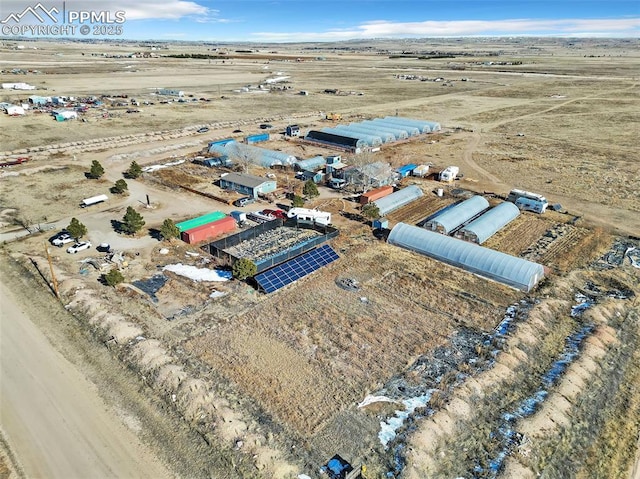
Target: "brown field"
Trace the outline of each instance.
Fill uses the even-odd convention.
[[[599,471],[616,470],[609,477],[626,477],[635,456],[631,450],[612,452],[616,439],[630,449],[640,426],[637,392],[629,393],[620,378],[637,380],[638,333],[629,326],[637,319],[638,270],[626,259],[603,268],[592,263],[598,256],[618,257],[640,234],[640,171],[637,160],[640,89],[637,82],[637,42],[583,39],[569,47],[564,40],[550,39],[497,41],[416,43],[414,48],[442,48],[473,54],[452,59],[422,59],[389,55],[399,46],[392,42],[357,42],[342,51],[324,44],[310,54],[309,45],[281,45],[211,61],[162,56],[207,51],[205,45],[171,44],[155,58],[104,58],[90,55],[126,51],[129,45],[34,43],[39,50],[0,48],[1,82],[24,81],[39,86],[35,92],[2,91],[2,101],[17,101],[31,95],[126,95],[143,103],[138,114],[109,103],[89,110],[82,121],[56,122],[46,113],[29,112],[25,117],[0,116],[1,157],[30,156],[30,162],[0,171],[0,230],[8,273],[22,271],[43,298],[47,297],[50,272],[43,243],[74,216],[85,224],[94,246],[105,241],[125,256],[119,267],[127,283],[153,277],[163,265],[180,262],[199,267],[216,266],[198,246],[159,240],[156,231],[167,217],[179,221],[212,211],[231,212],[234,193],[223,192],[215,185],[222,171],[186,163],[127,180],[128,193],[120,196],[108,192],[134,159],[144,167],[204,153],[210,140],[260,132],[259,123],[272,123],[271,140],[262,146],[304,158],[339,153],[348,164],[355,156],[280,136],[287,124],[298,123],[304,132],[333,124],[323,118],[328,111],[343,114],[343,123],[380,116],[395,115],[439,121],[444,131],[381,148],[369,158],[396,166],[429,163],[433,172],[457,164],[464,176],[451,186],[410,176],[401,183],[420,185],[426,196],[388,216],[390,223],[415,223],[453,202],[456,189],[487,195],[493,204],[513,188],[535,191],[562,205],[563,212],[523,213],[483,246],[544,264],[551,275],[528,295],[375,239],[354,198],[325,188],[306,205],[329,211],[341,235],[330,243],[341,259],[269,296],[257,292],[252,282],[198,283],[170,273],[155,302],[134,287],[106,288],[99,279],[113,264],[86,266],[86,258],[104,259],[94,249],[77,255],[48,247],[69,317],[65,326],[79,331],[73,341],[92,344],[141,379],[106,395],[127,398],[144,391],[157,414],[180,421],[201,445],[194,449],[182,434],[177,440],[182,455],[178,476],[293,478],[302,472],[316,478],[319,466],[335,453],[367,464],[370,478],[383,478],[394,465],[394,446],[385,450],[377,437],[381,423],[402,407],[393,402],[356,407],[370,393],[404,398],[396,387],[403,377],[422,392],[433,387],[419,373],[442,358],[452,370],[438,373],[438,393],[430,404],[434,417],[418,419],[398,432],[408,460],[405,477],[468,477],[471,458],[495,450],[487,432],[495,427],[496,413],[523,399],[536,385],[532,382],[562,349],[567,335],[587,320],[618,340],[593,342],[581,362],[564,377],[542,414],[522,422],[527,432],[539,424],[564,424],[563,429],[551,427],[548,438],[536,435],[509,459],[506,477],[535,477],[548,461],[550,476],[568,464],[571,449],[588,450]],[[529,304],[491,368],[487,343],[456,344],[457,335],[485,338],[503,318],[508,305]],[[599,303],[583,320],[570,317],[575,292],[593,289]],[[130,205],[144,216],[145,227],[134,237],[113,230]],[[291,170],[249,167],[254,175],[274,174],[280,187],[301,193],[302,185]],[[160,104],[155,88],[175,88],[204,101]],[[241,87],[258,84],[278,72],[292,77],[269,92],[240,92]],[[175,456],[167,442],[144,437],[169,464]],[[108,203],[83,210],[78,205],[83,198],[107,192]],[[85,178],[92,160],[98,160],[107,171],[100,181]],[[397,79],[406,74],[445,79],[440,82]],[[606,299],[611,290],[631,291],[629,299]],[[616,417],[629,404],[629,424],[623,428]],[[522,61],[522,65],[487,65],[496,58]],[[357,280],[356,292],[339,287],[340,279]],[[56,331],[57,325],[43,314],[39,327]],[[610,415],[601,421],[592,417],[604,403]],[[17,76],[8,72],[17,67],[41,72]],[[262,199],[246,211],[276,206]],[[460,362],[464,351],[477,353],[473,362]],[[209,125],[208,134],[195,133],[201,125]],[[149,411],[143,425],[154,424]],[[570,470],[586,472],[573,462]]]

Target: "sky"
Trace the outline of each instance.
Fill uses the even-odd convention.
[[[640,36],[640,0],[430,0],[237,0],[233,1],[175,0],[158,1],[144,0],[33,0],[0,0],[0,18],[3,22],[2,37],[17,29],[8,30],[6,26],[39,23],[30,12],[18,19],[9,15],[22,13],[28,7],[36,8],[38,2],[49,11],[54,7],[60,12],[104,12],[101,18],[83,22],[88,25],[118,25],[122,28],[112,33],[119,38],[146,40],[173,40],[223,42],[305,42],[351,40],[377,38],[405,38],[491,36],[634,37]],[[115,19],[125,20],[119,24],[112,23]]]

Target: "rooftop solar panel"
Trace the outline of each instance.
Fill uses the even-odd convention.
[[[339,257],[335,251],[328,245],[324,245],[320,247],[310,251],[255,276],[255,279],[263,290],[267,293],[273,292],[305,276],[338,259]]]

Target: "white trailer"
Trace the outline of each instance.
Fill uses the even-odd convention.
[[[80,205],[83,208],[109,200],[107,196],[103,194],[104,195],[99,195],[92,197],[84,199],[82,201]]]
[[[445,170],[441,171],[439,175],[439,180],[443,182],[451,182],[455,180],[459,173],[459,168],[456,166],[448,166]]]
[[[313,224],[313,223],[322,225],[327,226],[331,224],[331,213],[317,210],[316,209],[296,208],[291,208],[287,213],[287,218],[296,218],[298,222],[304,222]]]

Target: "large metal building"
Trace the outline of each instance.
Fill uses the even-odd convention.
[[[422,132],[418,128],[408,125],[401,125],[397,123],[388,122],[380,118],[376,118],[372,120],[367,120],[362,123],[368,123],[381,126],[387,129],[391,129],[398,130],[402,131],[409,136],[417,136]]]
[[[343,133],[339,134],[329,133],[324,131],[310,130],[305,137],[305,140],[316,142],[333,146],[351,151],[359,152],[361,149],[366,148],[367,144],[366,142],[358,138]]]
[[[514,204],[509,202],[504,202],[496,206],[478,218],[462,228],[457,234],[460,238],[480,244],[484,243],[488,239],[505,226],[519,216],[520,212],[518,207]]]
[[[357,123],[353,123],[348,125],[336,125],[334,129],[345,131],[348,133],[350,132],[359,133],[367,135],[374,137],[379,137],[383,143],[390,143],[396,141],[395,135],[390,133],[381,131],[376,129],[368,128]]]
[[[445,234],[449,234],[460,226],[488,208],[489,208],[489,203],[484,197],[476,195],[452,207],[447,209],[430,220],[425,224],[425,228]]]
[[[417,186],[413,185],[402,189],[387,196],[373,202],[378,207],[381,217],[382,217],[410,203],[423,196],[423,191]]]
[[[339,135],[345,135],[351,137],[357,138],[365,142],[367,146],[372,147],[377,147],[383,144],[382,138],[378,136],[373,135],[355,131],[351,130],[344,130],[336,128],[331,128],[327,127],[322,129],[322,132]]]
[[[458,239],[436,233],[414,226],[399,222],[391,231],[388,238],[389,243],[433,258],[446,263],[529,293],[544,276],[544,269],[542,265]]]

